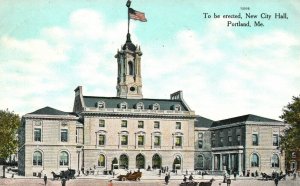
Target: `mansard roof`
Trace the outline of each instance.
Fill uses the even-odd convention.
[[[282,121],[267,118],[255,115],[249,114],[248,115],[244,115],[236,117],[226,119],[213,122],[212,127],[214,127],[218,126],[231,124],[235,123],[239,123],[254,122],[280,122]]]
[[[43,115],[74,115],[74,113],[66,112],[52,108],[52,107],[47,106],[43,108],[42,108],[28,114]]]
[[[210,119],[200,116],[199,115],[196,119],[195,123],[195,127],[210,128],[212,125],[214,121]]]
[[[101,97],[87,96],[83,96],[83,100],[86,107],[96,107],[98,102],[100,101],[104,101],[105,103],[105,107],[108,108],[120,108],[117,106],[121,103],[126,102],[127,104],[127,109],[135,109],[135,105],[138,103],[142,102],[144,105],[144,109],[150,109],[152,105],[156,103],[160,105],[160,110],[171,110],[171,109],[174,105],[178,105],[181,107],[181,111],[188,111],[188,109],[182,101],[183,100],[163,99],[149,99],[145,98],[141,99],[132,99],[116,97]]]

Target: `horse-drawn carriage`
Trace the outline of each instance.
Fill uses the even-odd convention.
[[[65,171],[62,171],[58,174],[57,174],[54,172],[53,171],[51,172],[53,176],[53,180],[60,179],[64,178],[68,180],[71,179],[75,179],[75,172],[77,172],[73,169],[69,169]]]
[[[125,181],[130,180],[130,181],[134,180],[135,181],[139,181],[142,175],[142,172],[136,172],[132,173],[130,172],[125,175],[120,175],[117,177],[119,181]]]

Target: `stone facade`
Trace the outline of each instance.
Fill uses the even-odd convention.
[[[118,68],[117,85],[117,97],[85,96],[82,91],[82,87],[78,86],[75,90],[73,112],[64,112],[48,107],[43,108],[23,116],[22,125],[19,131],[19,173],[26,176],[30,176],[59,171],[69,169],[75,169],[77,173],[81,170],[90,170],[99,173],[114,169],[156,169],[165,168],[179,172],[189,170],[211,170],[217,173],[223,173],[223,171],[243,173],[259,171],[260,172],[267,172],[284,170],[284,155],[279,151],[277,142],[274,146],[273,140],[278,141],[284,127],[282,122],[252,115],[247,115],[219,121],[213,121],[196,115],[183,99],[182,90],[171,94],[169,99],[144,99],[142,93],[141,58],[142,54],[141,49],[132,43],[128,33],[126,42],[116,54]],[[257,138],[257,144],[253,145],[253,137]]]
[[[76,168],[78,165],[78,161],[77,150],[78,144],[76,140],[76,130],[81,127],[82,129],[82,124],[77,124],[78,117],[76,116],[61,112],[61,115],[51,115],[47,112],[47,114],[39,113],[39,111],[53,110],[47,107],[30,114],[23,115],[19,136],[19,144],[20,144],[18,156],[19,156],[19,174],[27,176],[39,175],[39,173],[46,173],[50,174],[51,170],[57,172],[61,170],[65,170],[69,168]],[[68,157],[68,161],[66,165],[60,163],[62,152],[65,152]],[[66,132],[66,140],[61,140],[62,132]]]
[[[270,173],[274,171],[279,172],[285,170],[285,160],[284,155],[279,148],[279,141],[285,127],[285,124],[279,121],[269,119],[253,115],[247,115],[219,121],[214,123],[210,129],[212,133],[211,139],[212,141],[212,154],[213,158],[212,165],[212,170],[226,170],[229,172],[235,172],[246,175],[252,173],[259,173],[263,172]]]

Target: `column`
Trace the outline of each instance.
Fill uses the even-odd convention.
[[[228,166],[227,164],[228,168],[226,169],[231,170],[231,154],[229,152],[228,157]],[[230,171],[229,173],[231,173]]]
[[[223,161],[223,156],[224,155],[220,154],[220,163],[219,161],[220,165],[220,171],[224,170],[223,169],[223,164],[222,159]]]
[[[216,155],[212,154],[212,171],[214,171],[215,167],[214,166],[215,156]]]
[[[242,174],[241,169],[242,161],[241,163],[242,156],[241,158],[242,154],[240,153],[238,153],[238,174],[241,175]]]

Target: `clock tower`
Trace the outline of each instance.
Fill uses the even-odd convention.
[[[141,65],[141,59],[142,53],[139,46],[136,46],[131,42],[130,33],[127,33],[127,37],[126,42],[117,53],[114,58],[117,58],[118,68],[117,87],[117,97],[125,98],[138,99],[143,99],[142,90]]]

